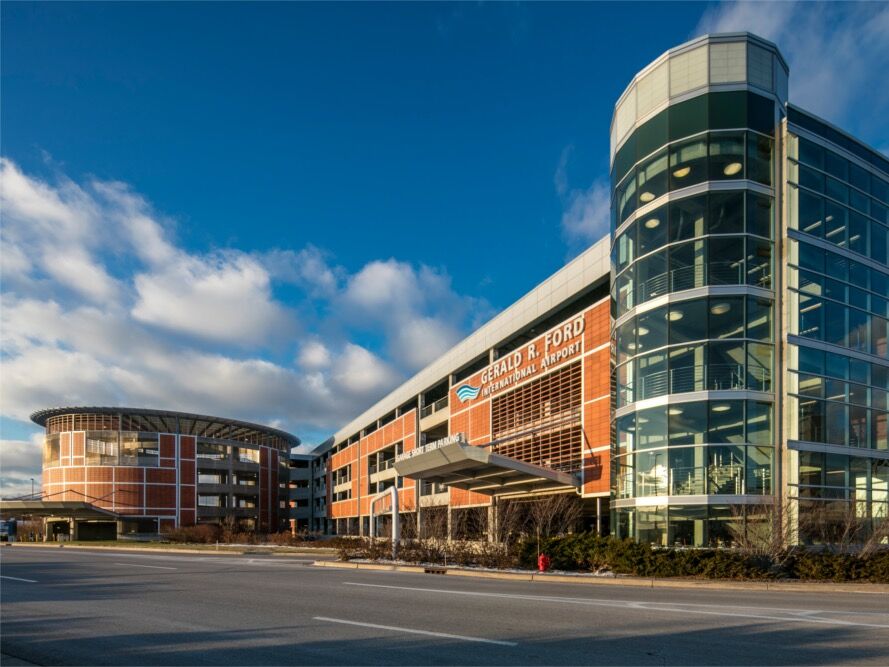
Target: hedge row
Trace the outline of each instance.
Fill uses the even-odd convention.
[[[864,556],[794,549],[774,556],[755,555],[733,550],[695,549],[661,549],[633,541],[582,533],[566,536],[542,539],[539,551],[550,557],[553,569],[589,571],[606,569],[618,574],[648,577],[696,577],[730,579],[764,579],[787,578],[812,580],[889,582],[889,550],[883,550]],[[531,540],[521,544],[518,560],[523,567],[536,567],[537,541]]]

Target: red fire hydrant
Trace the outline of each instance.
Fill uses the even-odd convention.
[[[548,570],[550,566],[551,562],[549,557],[545,554],[540,554],[538,558],[538,572],[544,572]]]

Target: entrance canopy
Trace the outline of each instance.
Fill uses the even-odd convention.
[[[493,496],[554,490],[558,489],[579,488],[580,481],[577,475],[545,468],[491,452],[489,447],[469,445],[458,435],[428,444],[397,456],[394,466],[399,475]]]
[[[30,515],[44,517],[62,517],[74,519],[103,519],[108,520],[117,519],[117,514],[83,501],[56,501],[34,500],[0,500],[0,513],[16,515]]]

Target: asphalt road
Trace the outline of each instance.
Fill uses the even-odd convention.
[[[143,665],[394,664],[609,664],[656,665],[889,664],[889,598],[880,595],[660,589],[625,586],[595,586],[505,581],[420,574],[312,568],[308,558],[102,552],[17,546],[0,549],[0,653],[37,664]]]

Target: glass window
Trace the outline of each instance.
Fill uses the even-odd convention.
[[[59,465],[60,461],[60,435],[57,433],[46,435],[44,443],[44,450],[43,463],[44,467],[55,466]]]
[[[849,405],[849,445],[852,447],[869,447],[867,425],[867,411],[866,407],[859,405]]]
[[[666,251],[654,253],[636,263],[636,274],[638,298],[636,303],[641,303],[668,292],[667,256]]]
[[[772,238],[773,217],[773,201],[771,197],[751,193],[747,193],[747,210],[746,231],[751,234],[755,234],[763,237]]]
[[[708,452],[708,485],[710,494],[734,495],[743,493],[744,459],[744,448],[739,446],[712,446],[707,448]]]
[[[824,442],[825,403],[822,401],[811,398],[799,398],[799,436],[800,440],[812,442]]]
[[[870,257],[875,261],[885,265],[887,264],[887,237],[889,237],[889,230],[878,223],[871,222],[870,229],[871,234]]]
[[[824,379],[818,376],[800,373],[798,377],[798,391],[800,395],[816,398],[824,398]]]
[[[870,183],[869,172],[853,163],[849,163],[849,182],[856,187],[868,193],[870,189]]]
[[[756,297],[747,297],[747,337],[759,340],[768,341],[772,341],[772,332],[773,328],[772,319],[772,304],[770,300]]]
[[[744,133],[714,133],[710,135],[709,150],[709,164],[710,180],[744,179]]]
[[[833,152],[828,150],[824,155],[824,170],[828,173],[837,178],[843,180],[848,180],[848,161]]]
[[[636,353],[636,344],[635,340],[636,326],[635,320],[631,319],[626,322],[617,328],[616,337],[616,347],[618,359],[618,363],[622,363],[628,358]]]
[[[840,304],[830,301],[825,301],[825,342],[848,347],[848,309]]]
[[[746,461],[745,492],[749,494],[766,495],[771,493],[772,463],[773,449],[769,447],[746,447],[747,457]]]
[[[867,257],[868,253],[869,221],[862,215],[854,212],[850,214],[849,223],[849,232],[848,245],[849,249]]]
[[[639,352],[652,350],[663,346],[667,344],[667,307],[665,306],[641,314],[636,318],[638,323],[637,328],[637,333],[638,337],[637,342]]]
[[[638,401],[667,394],[667,352],[659,352],[638,358],[638,391],[636,397]]]
[[[695,402],[670,405],[667,408],[669,431],[669,446],[700,444],[705,442],[706,431],[705,426],[707,418],[707,402]]]
[[[667,417],[665,408],[661,407],[641,411],[637,413],[636,424],[638,439],[638,444],[640,449],[649,449],[664,446],[666,445],[667,426]]]
[[[635,306],[635,302],[634,296],[635,292],[635,286],[634,282],[635,268],[631,266],[618,276],[615,286],[618,310],[618,316]]]
[[[642,156],[647,155],[662,146],[668,143],[668,110],[664,110],[640,126],[634,134],[637,140],[636,151],[636,155]]]
[[[674,190],[707,181],[707,142],[704,136],[676,143],[670,148],[670,189]]]
[[[844,455],[830,454],[825,455],[825,483],[828,486],[841,487],[846,487],[846,480],[849,457]]]
[[[799,370],[811,373],[824,374],[825,364],[825,359],[824,352],[816,349],[805,347],[798,347],[798,364]]]
[[[772,173],[773,169],[772,158],[772,140],[759,134],[747,133],[747,165],[748,179],[767,185],[772,185]]]
[[[799,451],[799,485],[823,486],[824,482],[824,454],[817,452]]]
[[[657,154],[648,161],[637,168],[638,189],[640,206],[648,203],[667,192],[667,155],[665,151]]]
[[[669,109],[669,129],[671,141],[692,135],[707,129],[709,122],[708,117],[709,95],[701,95],[686,101],[673,105]]]
[[[685,301],[671,304],[669,308],[669,341],[671,345],[696,340],[707,339],[706,323],[707,319],[707,301],[703,299],[695,299],[689,301]]]
[[[617,254],[616,259],[617,270],[621,271],[635,260],[635,226],[631,225],[624,233],[619,236],[616,245]]]
[[[675,292],[705,286],[706,264],[705,239],[699,239],[691,242],[675,245],[669,248],[670,286],[671,292]]]
[[[873,196],[887,204],[889,204],[889,182],[883,180],[875,174],[871,174],[871,186],[870,191]]]
[[[826,369],[825,374],[835,378],[848,379],[849,375],[849,361],[848,357],[842,355],[831,353],[825,353],[826,363]]]
[[[635,414],[632,413],[618,418],[616,421],[616,429],[618,449],[620,454],[630,453],[635,450],[635,440],[636,436],[635,419]]]
[[[798,165],[798,181],[800,185],[820,193],[824,193],[824,182],[825,176],[821,173],[802,165]]]
[[[675,241],[696,238],[705,234],[705,221],[707,210],[707,196],[697,196],[670,203],[670,240]]]
[[[849,190],[848,186],[833,178],[827,177],[826,180],[826,193],[827,195],[844,203],[844,204],[848,204],[849,200]]]
[[[708,316],[709,326],[709,337],[714,339],[725,338],[736,338],[744,336],[744,297],[727,296],[729,297],[711,297],[709,301],[709,312]]]
[[[827,443],[842,446],[848,446],[848,441],[847,427],[848,423],[848,407],[844,404],[827,401],[826,403],[825,424],[826,426],[825,439]]]
[[[718,401],[709,403],[709,418],[708,443],[726,443],[735,444],[744,442],[744,430],[743,401]]]
[[[726,284],[743,284],[743,262],[744,256],[743,237],[728,237],[713,237],[708,239],[708,281],[709,285]]]
[[[619,218],[620,222],[624,221],[631,214],[636,210],[637,201],[636,200],[636,183],[635,179],[631,174],[622,184],[617,187],[615,196],[620,213]]]
[[[120,439],[120,464],[134,466],[158,466],[159,448],[158,435],[150,433],[126,432],[121,432]]]
[[[815,167],[822,169],[824,162],[824,149],[820,146],[802,137],[797,138],[798,143],[799,159],[800,161]]]
[[[704,449],[697,447],[685,447],[669,451],[670,481],[670,495],[698,495],[706,493],[704,481]],[[671,517],[674,509],[670,507]]]
[[[642,256],[665,245],[667,240],[667,220],[668,208],[664,206],[653,211],[637,220],[636,224],[637,228],[638,255]]]
[[[772,404],[760,401],[747,401],[747,434],[746,439],[748,443],[759,445],[766,445],[770,446],[774,444],[772,429]]]
[[[743,192],[730,192],[728,193],[714,193],[709,196],[709,224],[708,234],[735,234],[743,232]]]
[[[774,351],[772,345],[756,343],[747,343],[747,380],[746,385],[749,390],[768,392],[772,391],[772,370],[774,366],[773,359]]]
[[[849,202],[853,208],[866,214],[869,214],[870,210],[870,198],[857,190],[851,189],[849,193]]]
[[[708,346],[707,388],[711,390],[739,390],[744,389],[745,383],[744,371],[745,355],[743,342],[719,343],[712,342]]]
[[[799,247],[799,263],[800,267],[805,268],[824,273],[825,265],[825,251],[808,243],[799,243],[793,242]]]
[[[819,237],[823,235],[823,199],[807,192],[798,190],[798,221],[797,228],[801,231]]]
[[[669,356],[670,393],[680,393],[705,390],[704,377],[706,349],[706,344],[674,347],[670,349]]]
[[[825,233],[824,238],[829,241],[840,247],[846,247],[847,209],[830,201],[825,201]]]
[[[820,298],[808,296],[804,294],[799,294],[799,320],[798,335],[817,340],[822,340],[824,335],[824,303]]]
[[[772,273],[771,264],[772,243],[768,241],[756,239],[752,237],[746,237],[747,259],[746,266],[747,284],[767,289],[771,289],[771,277]]]
[[[119,435],[117,431],[86,431],[85,465],[118,465],[119,461]]]

